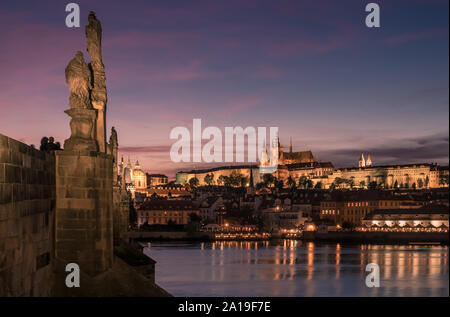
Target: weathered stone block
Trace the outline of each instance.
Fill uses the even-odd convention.
[[[4,163],[0,163],[0,183],[4,183],[6,182],[5,171],[5,165]]]
[[[19,152],[18,153],[18,149],[10,149],[10,159],[11,163],[15,165],[22,166],[23,161],[22,156],[23,158],[23,154]]]
[[[4,184],[0,184],[0,204],[4,204],[11,203],[12,201],[12,184],[8,184],[2,183]]]
[[[0,134],[0,150],[3,149],[7,149],[8,147],[9,142],[8,141],[9,138],[6,136],[2,134]]]
[[[0,163],[11,163],[10,154],[8,148],[0,148]]]
[[[6,164],[5,167],[5,182],[8,183],[20,183],[21,181],[21,168],[17,166]]]

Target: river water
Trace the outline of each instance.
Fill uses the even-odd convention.
[[[247,242],[227,241],[210,243],[154,242],[147,244],[144,252],[156,261],[156,282],[174,296],[288,296],[292,297],[313,296],[449,296],[449,246],[370,245],[322,244],[292,240],[280,240],[268,242]],[[368,274],[365,270],[368,263],[376,263],[379,268],[379,287],[368,288],[365,281]]]

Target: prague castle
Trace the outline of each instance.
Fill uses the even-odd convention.
[[[367,160],[362,153],[355,167],[335,169],[331,162],[320,162],[316,160],[311,151],[293,152],[291,140],[288,152],[284,152],[283,146],[278,142],[278,167],[272,175],[286,184],[289,178],[298,183],[300,179],[309,180],[309,186],[326,189],[333,188],[366,188],[375,187],[387,189],[404,188],[436,188],[448,186],[448,167],[441,167],[435,164],[425,163],[394,165],[373,165],[371,156],[367,154]],[[176,176],[177,183],[183,184],[194,178],[198,178],[198,185],[207,185],[204,178],[209,174],[209,184],[221,185],[220,178],[226,176],[239,175],[250,180],[250,176],[255,184],[264,181],[258,165],[238,165],[218,167],[208,169],[185,171],[178,172]],[[267,162],[267,151],[262,152],[260,166]]]

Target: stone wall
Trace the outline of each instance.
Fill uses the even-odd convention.
[[[131,198],[127,191],[118,186],[113,186],[113,229],[114,245],[118,245],[126,238],[125,235],[127,233],[129,225],[130,201]]]
[[[113,223],[112,164],[112,157],[103,153],[94,152],[69,151],[65,150],[56,153],[56,221],[55,256],[66,263],[77,263],[82,271],[91,276],[104,272],[113,266]]]
[[[46,153],[35,149],[22,143],[0,134],[0,296],[48,296],[51,290],[49,281],[52,277],[53,245],[54,241],[53,234],[55,203],[55,159],[53,153]]]

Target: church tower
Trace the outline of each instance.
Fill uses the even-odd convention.
[[[264,143],[263,148],[261,153],[260,162],[260,166],[267,166],[268,164],[268,155],[267,151],[266,140],[264,140]]]
[[[274,141],[274,145],[277,144],[278,146],[278,158],[279,164],[283,164],[282,163],[284,159],[284,150],[282,145],[281,145],[278,133],[277,132],[275,143]]]
[[[290,137],[290,141],[289,152],[292,153],[293,152],[292,137]]]
[[[365,158],[364,160],[364,156],[362,153],[360,159],[358,163],[358,167],[365,167],[366,165]]]
[[[371,159],[370,154],[369,154],[366,161],[365,165],[368,166],[372,166],[372,162]]]

